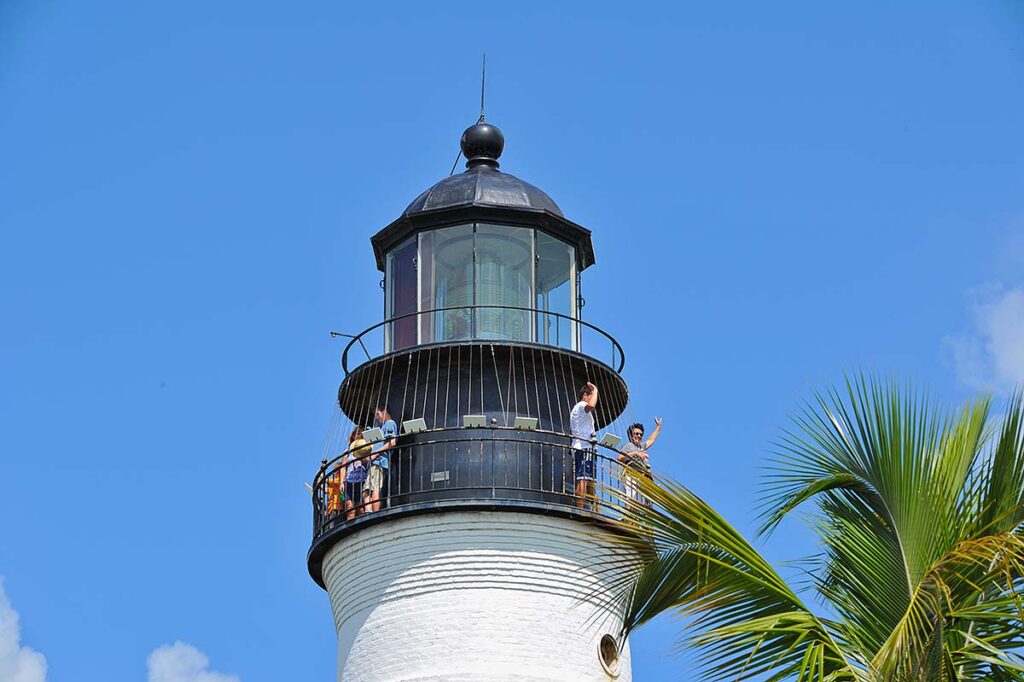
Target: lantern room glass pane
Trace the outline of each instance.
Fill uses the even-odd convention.
[[[571,319],[576,317],[576,268],[574,247],[535,228],[490,224],[466,224],[423,231],[403,242],[386,255],[386,318],[394,320],[385,325],[387,351],[394,351],[421,344],[475,339],[537,342],[579,351],[579,324]]]
[[[536,232],[536,279],[537,283],[535,308],[539,311],[557,313],[565,317],[540,312],[536,313],[537,342],[577,350],[575,323],[570,318],[574,318],[574,302],[575,268],[573,247],[541,231]]]
[[[420,239],[421,260],[420,277],[420,311],[436,310],[421,316],[421,337],[423,343],[459,340],[472,338],[472,315],[474,274],[473,263],[473,225],[461,225],[422,233]]]
[[[474,337],[482,339],[494,339],[516,341],[529,341],[533,340],[532,315],[526,310],[514,310],[509,308],[528,309],[532,307],[533,293],[533,230],[528,228],[478,224],[476,235],[476,327]]]
[[[394,318],[417,312],[417,283],[416,272],[417,250],[417,239],[413,237],[404,242],[389,254],[387,260],[388,309],[386,313],[386,318]],[[391,322],[386,344],[393,351],[417,345],[417,327],[416,314]]]

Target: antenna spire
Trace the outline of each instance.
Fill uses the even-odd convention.
[[[481,85],[480,108],[480,117],[478,122],[483,122],[485,119],[485,93],[486,71],[486,51],[483,54],[482,66]]]

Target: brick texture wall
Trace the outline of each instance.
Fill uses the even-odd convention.
[[[372,525],[339,542],[326,556],[323,573],[330,596],[339,641],[338,680],[349,682],[549,680],[631,680],[628,644],[621,653],[617,679],[606,672],[599,659],[598,646],[603,633],[616,635],[619,623],[608,606],[593,596],[596,557],[604,553],[591,527],[563,518],[512,512],[445,512],[422,514]]]

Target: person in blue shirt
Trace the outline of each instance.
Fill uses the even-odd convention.
[[[379,511],[382,492],[386,487],[389,469],[389,451],[395,447],[397,442],[398,429],[387,405],[381,405],[376,408],[375,415],[375,424],[381,428],[384,438],[374,449],[372,455],[368,458],[369,464],[367,478],[364,489],[365,509],[370,512]]]

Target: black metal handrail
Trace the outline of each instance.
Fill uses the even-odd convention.
[[[536,502],[586,510],[609,516],[636,493],[630,487],[617,451],[592,441],[587,449],[595,483],[591,498],[582,499],[576,496],[576,449],[572,448],[573,436],[550,431],[526,431],[505,427],[440,429],[397,437],[396,446],[386,451],[390,462],[388,476],[380,496],[381,509],[397,509],[443,498],[445,502],[491,500]],[[345,505],[346,468],[358,461],[366,468],[379,453],[369,451],[370,445],[363,445],[355,449],[366,453],[351,459],[349,450],[321,464],[313,483],[314,541],[326,531],[348,521],[373,513],[362,499],[349,506]]]
[[[436,428],[420,432],[425,437],[436,437],[445,434],[460,434],[470,430],[475,431],[498,432],[504,434],[535,434],[541,436],[550,437],[554,440],[562,440],[569,443],[567,447],[571,447],[571,443],[577,437],[557,431],[540,429],[525,430],[502,425],[489,425],[491,426],[473,427]],[[351,454],[353,450],[346,450],[330,459],[323,460],[314,480],[314,487],[320,483],[327,470],[334,468],[346,457]],[[426,440],[420,440],[415,444],[428,444],[451,443],[468,440],[472,441],[487,440],[506,441],[503,437],[477,438],[461,438]],[[592,441],[588,444],[595,449],[597,453],[606,452],[618,458],[620,451],[596,441]],[[384,440],[358,446],[355,450],[371,449],[390,439]],[[522,439],[516,438],[511,442],[530,442],[530,439]],[[408,434],[402,434],[394,437],[400,441],[408,436]],[[361,456],[356,459],[364,459],[371,458],[374,453]],[[537,441],[546,444],[556,444],[551,441]]]
[[[372,359],[361,339],[375,330],[404,319],[437,313],[468,310],[472,311],[496,309],[543,315],[570,321],[596,332],[607,339],[611,345],[611,360],[609,364],[617,373],[621,373],[625,364],[625,353],[618,341],[604,330],[584,320],[557,312],[534,308],[503,305],[469,305],[437,308],[407,313],[386,319],[367,328],[355,335],[351,335],[334,332],[335,335],[350,338],[342,354],[342,367],[347,376],[350,372],[348,361],[349,352],[356,343],[360,344],[368,360]],[[468,338],[449,341],[429,342],[391,351],[386,350],[384,354],[403,351],[412,348],[432,345],[487,340],[476,338],[472,334]],[[514,341],[514,343],[526,343],[535,344],[545,347],[563,348],[564,347],[533,340],[529,341]],[[475,321],[475,314],[470,320]],[[576,351],[582,352],[581,348]]]

